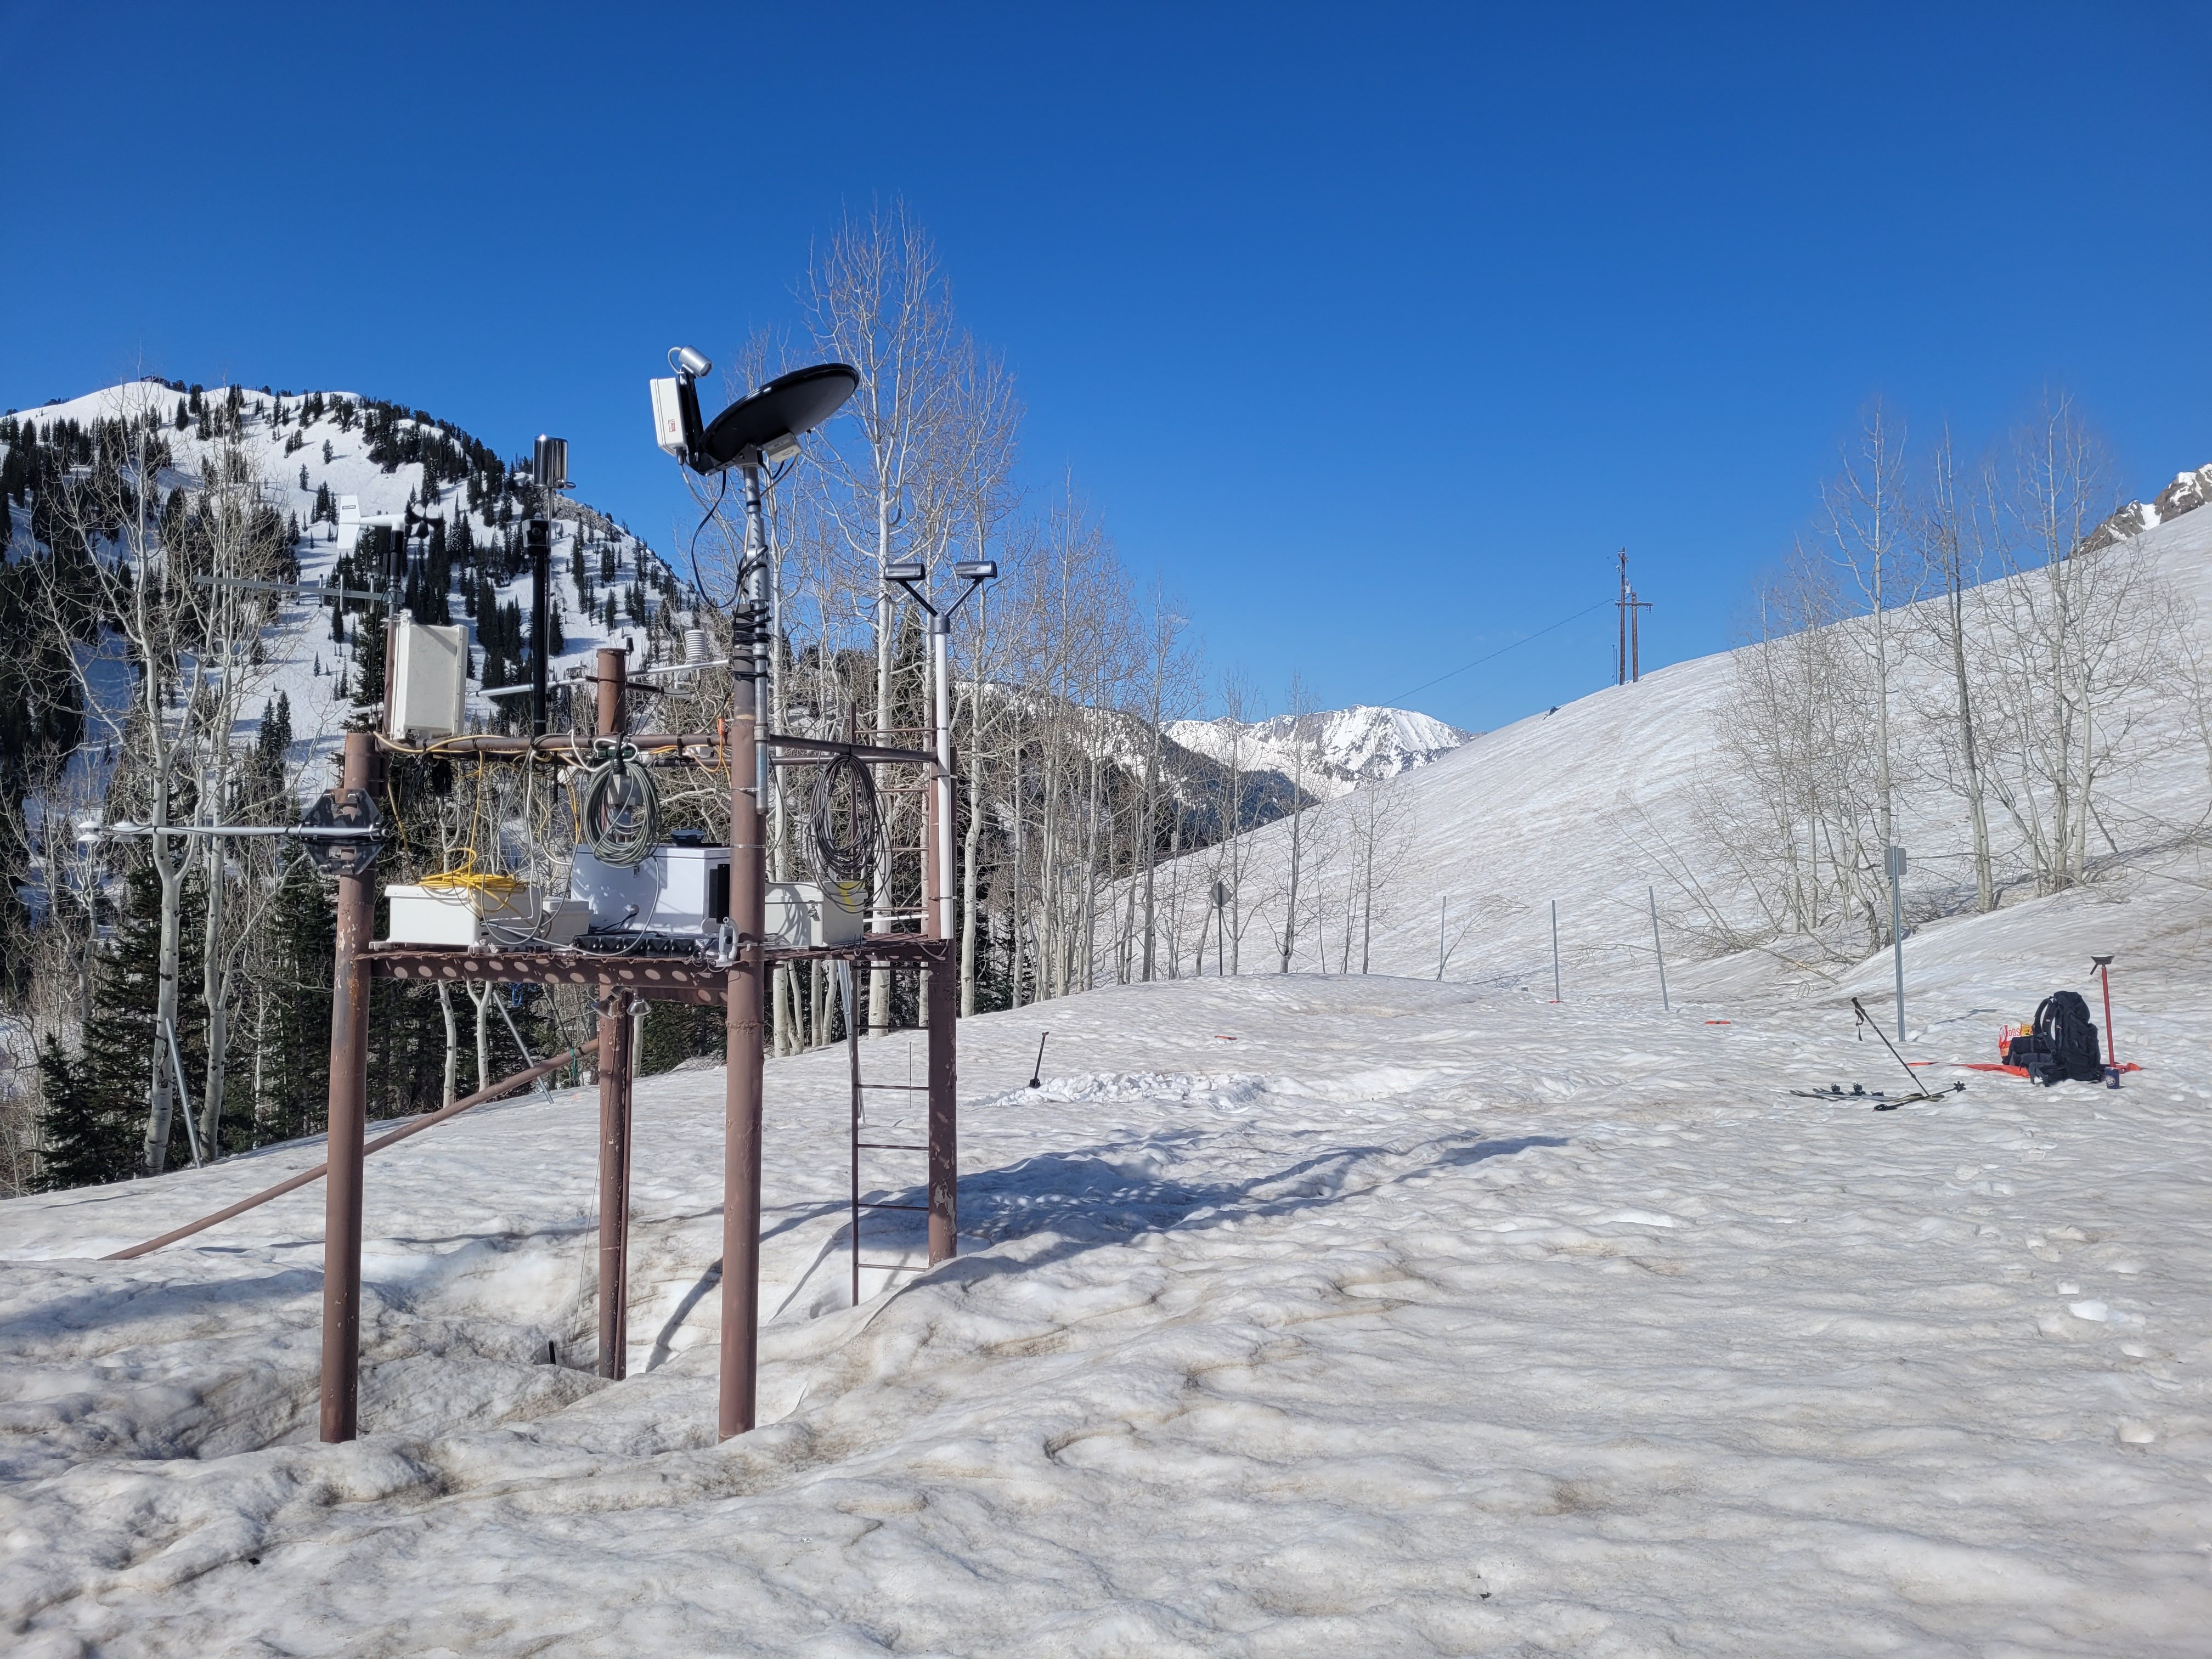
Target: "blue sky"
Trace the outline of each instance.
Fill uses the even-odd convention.
[[[1295,669],[1328,704],[1387,700],[1607,598],[1621,545],[1648,599],[1647,665],[1728,645],[1753,575],[1804,522],[1858,406],[1879,393],[1924,434],[1943,421],[1978,444],[2063,386],[2112,439],[2131,495],[2212,459],[2209,11],[2151,6],[1324,8],[94,7],[0,0],[9,160],[0,210],[0,406],[37,404],[146,368],[182,380],[351,388],[428,409],[513,453],[540,429],[568,434],[580,493],[665,547],[689,499],[649,435],[644,382],[678,340],[724,358],[752,326],[792,319],[792,284],[842,211],[898,194],[937,237],[964,322],[1007,356],[1027,404],[1026,472],[1041,489],[1070,468],[1140,578],[1161,574],[1223,668],[1277,699]],[[1613,616],[1603,610],[1410,698],[1458,724],[1490,726],[1610,681]]]

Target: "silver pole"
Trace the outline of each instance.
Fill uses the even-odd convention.
[[[1891,888],[1893,960],[1896,991],[1897,1035],[1900,1044],[1905,1041],[1905,998],[1902,951],[1901,902],[1901,879],[1906,863],[1905,849],[1900,847],[1890,847],[1885,854]]]
[[[1439,981],[1443,979],[1445,967],[1445,940],[1449,902],[1449,895],[1444,895],[1440,900],[1438,961],[1437,977]]]
[[[931,850],[938,874],[937,933],[942,939],[952,938],[952,897],[955,889],[954,789],[951,771],[952,759],[951,698],[949,660],[950,617],[939,614],[931,617],[934,702],[935,747],[940,771],[933,784],[938,803],[938,846]]]
[[[184,1118],[191,1161],[195,1168],[203,1167],[201,1146],[185,1071],[173,1025],[165,1021],[163,1026],[169,1056],[179,1097],[184,1106]]]
[[[1656,889],[1647,884],[1647,894],[1654,936],[1656,954],[1662,999],[1662,1010],[1670,1011],[1671,1006],[1668,999],[1665,978],[1663,953],[1656,908]]]
[[[1551,929],[1554,976],[1554,1004],[1562,1001],[1559,940],[1558,902],[1554,898],[1551,902]]]

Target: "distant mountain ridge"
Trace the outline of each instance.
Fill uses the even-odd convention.
[[[2212,498],[2212,465],[2181,473],[2148,504],[2132,501],[2112,514],[2083,540],[2082,551],[2092,551],[2138,534],[2196,509]]]
[[[1303,770],[1306,793],[1326,799],[1348,793],[1361,783],[1387,779],[1431,763],[1478,736],[1416,711],[1361,705],[1343,709],[1278,716],[1254,723],[1227,719],[1170,721],[1164,729],[1172,742],[1225,766],[1237,764],[1248,772],[1271,771],[1292,780]]]

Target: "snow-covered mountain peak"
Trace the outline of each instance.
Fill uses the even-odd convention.
[[[1363,781],[1389,778],[1432,762],[1468,742],[1474,735],[1417,711],[1362,705],[1347,708],[1281,716],[1249,724],[1229,718],[1172,722],[1164,729],[1172,741],[1224,764],[1248,771],[1273,771],[1295,780],[1304,775],[1304,787],[1310,794],[1332,798],[1348,793]]]
[[[520,542],[527,507],[520,482],[494,447],[427,412],[349,392],[185,386],[148,378],[7,415],[0,453],[33,440],[82,465],[91,459],[90,437],[103,423],[154,416],[167,458],[157,476],[161,493],[198,490],[204,461],[233,437],[246,453],[263,501],[298,527],[291,553],[301,582],[357,586],[404,580],[407,605],[417,622],[459,624],[467,631],[472,718],[486,720],[520,706],[481,695],[521,681],[531,580]],[[649,651],[678,590],[672,572],[647,545],[606,515],[572,498],[562,501],[553,536],[550,678],[587,664],[595,647],[633,639]],[[315,763],[334,755],[343,723],[356,713],[362,606],[335,620],[324,599],[302,593],[281,599],[259,644],[246,720],[281,695],[289,708],[296,762]],[[391,537],[409,518],[436,526],[435,539],[395,550]],[[312,791],[328,781],[319,764],[302,767],[302,787]],[[18,540],[33,533],[27,514],[13,528]]]
[[[2109,516],[2084,541],[2084,550],[2094,550],[2166,523],[2204,504],[2212,495],[2212,464],[2179,474],[2151,502],[2130,501]]]

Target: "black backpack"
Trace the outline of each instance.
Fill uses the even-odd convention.
[[[2099,1030],[2091,1020],[2086,1000],[2077,992],[2068,990],[2055,993],[2043,1000],[2036,1012],[2031,1042],[2015,1040],[2015,1046],[2024,1051],[2014,1063],[2025,1064],[2033,1082],[2045,1085],[2069,1079],[2096,1083],[2104,1080]]]

